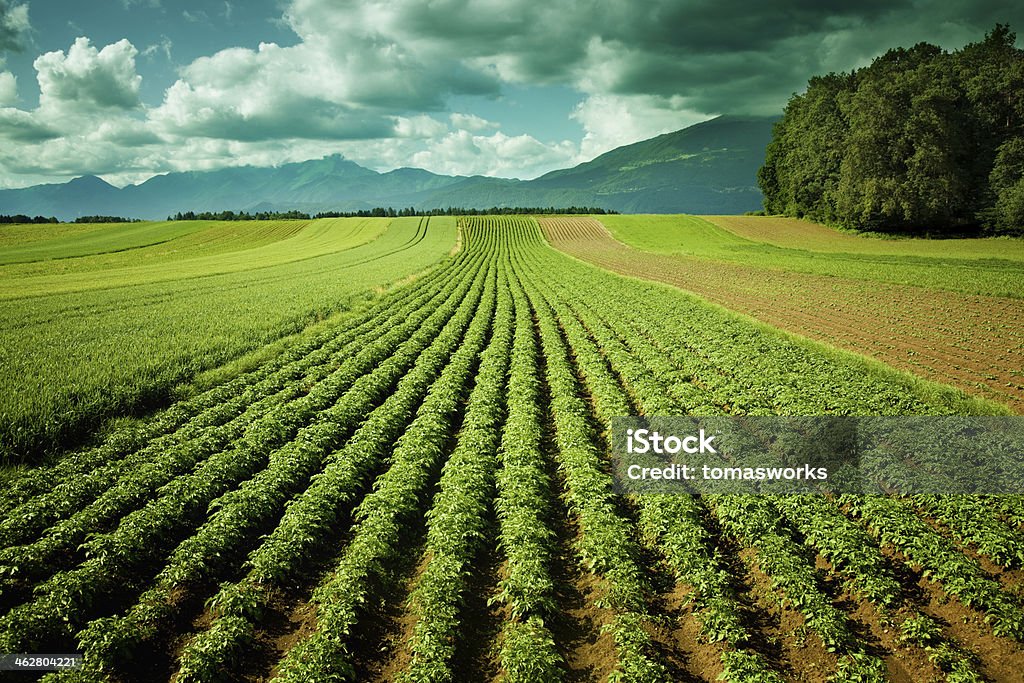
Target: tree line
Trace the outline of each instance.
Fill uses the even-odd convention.
[[[55,217],[47,217],[39,215],[33,217],[23,214],[18,214],[14,215],[0,215],[0,224],[53,224],[61,222]]]
[[[22,214],[14,215],[0,215],[0,224],[56,224],[62,222],[57,218],[52,216],[48,217],[42,216],[30,216]],[[81,216],[74,219],[72,223],[80,224],[103,223],[126,223],[141,222],[141,219],[128,218],[117,216],[108,216],[97,215],[93,216]]]
[[[596,207],[493,207],[486,209],[459,207],[452,207],[428,209],[381,207],[366,210],[348,211],[329,211],[312,214],[294,210],[285,212],[252,212],[240,211],[196,212],[192,211],[180,212],[168,217],[168,221],[195,220],[212,220],[225,221],[248,220],[272,220],[350,217],[397,217],[420,216],[499,215],[548,214],[582,214],[605,215],[619,213],[615,211]]]
[[[377,208],[370,211],[342,212],[329,212],[319,213],[314,217],[375,217],[430,216],[472,216],[495,215],[605,215],[618,214],[618,211],[596,207],[575,206],[565,207],[502,207],[494,206],[489,208],[450,207],[426,209],[417,209],[413,207],[409,207],[396,211],[392,208]]]
[[[797,216],[854,229],[952,234],[993,233],[1024,234],[1024,50],[1015,48],[1015,36],[1006,25],[998,25],[981,40],[952,53],[927,43],[890,50],[862,69],[810,78],[806,92],[792,96],[775,128],[758,176],[766,213]]]
[[[134,218],[129,218],[118,216],[93,215],[91,216],[81,216],[74,219],[73,223],[133,223],[142,222],[142,219]]]
[[[196,212],[192,211],[180,212],[168,217],[167,221],[197,220],[206,221],[274,220],[303,219],[310,220],[310,214],[298,211],[276,212],[259,212],[251,213],[243,211]]]

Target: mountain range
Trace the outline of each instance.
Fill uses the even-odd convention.
[[[763,163],[775,118],[722,116],[690,127],[612,150],[588,162],[528,180],[473,176],[438,175],[421,169],[401,168],[380,174],[337,155],[269,168],[239,167],[210,171],[177,172],[153,177],[140,184],[117,188],[94,176],[83,176],[62,184],[39,185],[23,189],[0,190],[0,214],[54,215],[64,221],[87,215],[114,215],[158,220],[180,211],[330,211],[351,211],[391,206],[423,209],[453,207],[477,208],[525,206],[578,206],[599,207],[626,213],[740,213],[761,208],[762,196],[756,184],[756,171]]]

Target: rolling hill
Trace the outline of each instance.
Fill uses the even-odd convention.
[[[338,155],[270,168],[242,167],[211,171],[170,173],[119,189],[94,176],[85,176],[66,183],[0,191],[0,214],[52,215],[67,221],[78,216],[100,214],[159,219],[178,211],[261,210],[357,210],[383,206],[429,208],[453,206],[483,208],[494,206],[595,206],[627,213],[739,213],[760,208],[762,197],[755,180],[770,137],[774,118],[723,116],[684,129],[615,149],[570,169],[558,170],[529,181],[481,176],[447,176],[409,167],[381,173],[368,169]]]

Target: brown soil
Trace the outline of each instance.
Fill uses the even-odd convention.
[[[278,594],[274,596],[268,612],[260,622],[253,656],[249,663],[246,680],[253,683],[260,683],[271,680],[278,664],[284,654],[315,631],[317,622],[317,611],[314,605],[296,596],[286,596]]]
[[[665,664],[671,679],[680,683],[713,682],[721,671],[720,657],[723,649],[720,645],[706,643],[700,637],[701,628],[686,600],[690,588],[676,582],[673,572],[659,559],[657,553],[651,548],[641,547],[642,564],[646,569],[655,593],[651,606],[652,617],[648,629],[652,644],[659,661]]]
[[[359,679],[365,681],[391,681],[408,666],[411,656],[408,646],[418,619],[417,613],[405,608],[405,602],[426,566],[430,555],[425,553],[421,558],[411,577],[406,580],[402,589],[394,592],[376,621],[380,624],[379,632],[373,640],[377,648],[366,648],[370,650],[376,649],[379,657],[371,656],[359,663]]]
[[[595,602],[604,593],[596,576],[581,571],[575,554],[570,551],[556,560],[556,575],[558,582],[558,593],[556,598],[563,611],[549,624],[557,646],[562,652],[569,670],[565,681],[572,683],[588,683],[592,681],[605,680],[617,665],[616,648],[611,635],[601,629],[611,622],[612,615],[607,611],[596,606]]]
[[[484,552],[474,561],[466,587],[465,602],[460,612],[462,632],[452,662],[452,668],[457,680],[483,681],[497,679],[500,669],[498,639],[501,629],[503,613],[499,605],[488,605],[489,598],[498,592],[499,554],[495,545],[497,540],[492,538]]]
[[[749,602],[758,620],[758,632],[763,641],[753,643],[755,649],[762,651],[771,651],[776,653],[773,663],[787,680],[802,683],[825,683],[836,670],[837,657],[827,651],[821,639],[806,627],[804,617],[790,606],[780,607],[779,591],[771,586],[770,579],[761,570],[756,561],[756,552],[750,548],[746,548],[738,553],[746,566],[745,584],[751,588],[743,597]]]
[[[900,632],[894,616],[886,618],[873,603],[858,596],[841,582],[830,563],[819,556],[816,565],[825,578],[825,582],[831,584],[839,592],[834,604],[846,611],[863,641],[877,654],[884,658],[890,679],[896,683],[918,683],[943,680],[943,675],[930,661],[926,652],[920,647],[905,644],[899,641]]]
[[[985,622],[983,612],[965,607],[960,601],[950,596],[937,584],[923,577],[917,569],[910,567],[903,555],[884,545],[881,552],[895,563],[902,563],[905,570],[897,575],[912,603],[923,613],[937,620],[943,627],[944,635],[954,641],[959,648],[974,655],[978,660],[977,670],[992,681],[999,683],[1006,681],[1019,681],[1024,670],[1024,646],[1008,638],[994,636],[990,626]]]
[[[787,331],[864,355],[930,380],[950,384],[972,394],[1004,403],[1018,412],[1024,412],[1024,300],[970,295],[910,286],[772,270],[690,257],[652,254],[632,249],[615,240],[601,224],[590,218],[540,218],[545,234],[555,247],[575,257],[622,274],[668,283]]]
[[[614,639],[604,629],[612,620],[612,613],[596,604],[607,592],[600,578],[583,569],[581,559],[575,550],[574,542],[579,533],[561,499],[555,499],[551,517],[557,540],[557,550],[552,559],[551,574],[555,584],[555,600],[561,610],[547,624],[568,668],[567,683],[586,683],[605,679],[616,669],[618,662]],[[561,482],[559,476],[552,476],[552,482]]]
[[[696,673],[695,680],[716,682],[723,669],[720,659],[725,647],[720,643],[707,643],[701,636],[701,625],[694,614],[691,606],[687,601],[689,589],[677,584],[671,592],[664,596],[666,613],[673,617],[669,634],[677,649],[684,653],[686,657],[683,664],[688,671]]]

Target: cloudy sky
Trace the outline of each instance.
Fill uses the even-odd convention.
[[[526,178],[584,161],[617,146],[690,125],[718,114],[775,114],[812,74],[861,66],[889,47],[927,41],[952,49],[979,39],[999,21],[1024,32],[1024,4],[1001,1],[899,0],[768,0],[758,3],[733,0],[147,0],[0,0],[0,188],[62,181],[91,172],[119,186],[168,171],[218,168],[233,165],[274,165],[338,153],[376,170],[415,165],[438,173],[481,174]]]

